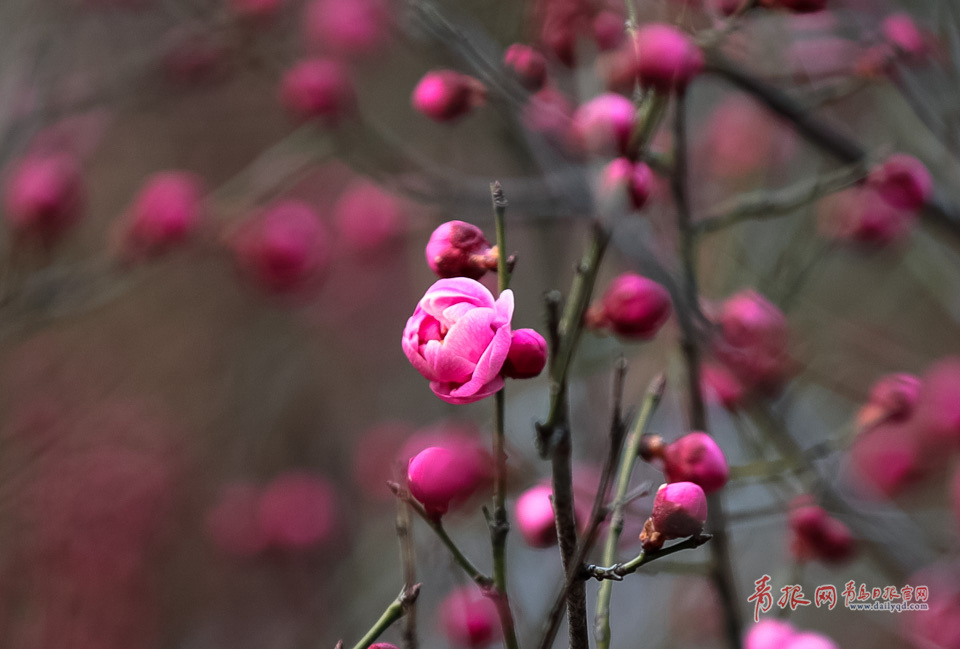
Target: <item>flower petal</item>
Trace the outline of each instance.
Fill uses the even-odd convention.
[[[501,390],[504,385],[503,377],[498,375],[491,381],[469,395],[455,396],[453,388],[454,384],[435,382],[430,382],[430,387],[437,397],[448,403],[459,405],[472,403],[481,400],[490,396]]]

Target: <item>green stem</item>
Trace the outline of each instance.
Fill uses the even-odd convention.
[[[662,397],[665,385],[664,377],[660,375],[654,381],[649,388],[634,426],[627,439],[620,461],[616,478],[613,510],[603,552],[602,560],[605,565],[614,564],[619,539],[624,525],[624,507],[632,473],[637,459],[642,437],[646,430],[652,415]],[[610,635],[609,606],[612,593],[612,583],[606,582],[601,585],[596,608],[595,629],[595,637],[598,649],[608,649],[610,644]]]
[[[416,584],[409,588],[405,588],[397,598],[391,603],[373,626],[352,649],[366,649],[372,645],[387,628],[404,616],[409,606],[415,602],[419,594],[421,584]]]
[[[493,516],[488,521],[490,530],[493,564],[493,583],[496,590],[495,597],[506,649],[518,649],[519,645],[508,597],[507,582],[506,540],[509,529],[505,499],[506,495],[507,459],[505,451],[505,388],[495,393],[495,419],[493,445],[494,473]],[[493,202],[498,253],[497,267],[498,273],[498,290],[501,294],[509,288],[510,274],[506,251],[505,214],[507,204],[499,182],[495,182],[490,185]]]

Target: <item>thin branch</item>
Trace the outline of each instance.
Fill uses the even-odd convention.
[[[611,564],[615,560],[618,543],[624,526],[624,509],[631,476],[636,463],[642,438],[663,395],[666,383],[663,375],[658,375],[650,385],[635,424],[626,442],[619,464],[611,523],[608,530],[602,559],[605,564]],[[612,590],[609,584],[603,584],[598,595],[594,633],[598,649],[608,649],[610,645],[609,605],[612,594]]]
[[[588,577],[604,582],[617,581],[622,581],[623,577],[632,574],[645,565],[660,558],[685,550],[698,548],[712,539],[710,534],[700,534],[670,546],[651,552],[642,552],[628,562],[615,564],[608,567],[603,567],[592,565],[585,566],[585,571]],[[601,588],[608,587],[609,583],[604,583]]]
[[[715,213],[694,223],[694,234],[698,236],[715,232],[747,220],[756,219],[769,219],[789,214],[802,207],[857,183],[865,177],[866,172],[862,164],[853,164],[779,190],[764,190],[743,194],[719,207]]]
[[[405,588],[410,589],[416,582],[416,560],[412,534],[412,522],[409,504],[398,497],[397,502],[396,533],[398,538],[404,584]],[[402,632],[402,649],[418,649],[416,604],[411,602],[408,607],[404,620]]]
[[[366,649],[377,640],[382,633],[394,623],[405,615],[408,610],[415,602],[419,594],[422,585],[418,583],[409,588],[405,587],[398,596],[387,608],[382,615],[373,626],[352,649]]]
[[[412,511],[427,523],[448,550],[454,560],[464,571],[470,579],[486,592],[493,586],[493,579],[481,572],[467,557],[447,533],[439,519],[427,513],[423,506],[412,497],[409,492],[401,488],[399,484],[391,481],[387,483],[392,492],[403,501],[408,504]]]

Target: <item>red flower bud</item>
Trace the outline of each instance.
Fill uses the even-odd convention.
[[[704,63],[703,56],[699,48],[689,36],[671,25],[661,24],[651,24],[640,29],[635,35],[636,61],[636,75],[641,85],[665,92],[672,91],[682,91],[694,77],[701,73]]]
[[[463,277],[479,279],[489,270],[496,267],[496,258],[495,253],[481,230],[472,224],[461,221],[451,221],[441,225],[432,233],[425,250],[428,265],[440,278]]]
[[[707,518],[707,502],[703,490],[700,486],[690,482],[678,482],[661,485],[657,492],[651,517],[653,528],[667,540],[688,537],[701,533]]]
[[[440,621],[443,632],[450,643],[463,649],[478,649],[498,640],[502,634],[496,604],[491,598],[483,596],[473,584],[449,593],[440,606]]]
[[[826,511],[814,504],[808,496],[801,496],[792,503],[789,518],[789,525],[793,535],[792,551],[797,559],[817,559],[829,563],[837,563],[847,561],[854,555],[856,548],[856,541],[847,526],[828,515]]]
[[[79,219],[84,201],[84,190],[79,167],[76,161],[66,153],[31,155],[15,163],[6,180],[4,191],[5,217],[13,229],[24,234],[31,234],[47,240],[55,238]]]
[[[635,273],[627,272],[614,279],[601,299],[602,311],[608,326],[616,333],[628,338],[643,340],[653,338],[669,317],[672,309],[669,293],[664,287],[654,281]]]
[[[702,432],[692,432],[667,445],[663,450],[664,472],[669,482],[691,482],[700,486],[707,494],[717,491],[725,485],[729,477],[729,467],[725,456],[720,448],[710,436]]]
[[[933,180],[927,168],[918,160],[912,156],[904,154],[896,154],[889,157],[885,162],[874,169],[869,175],[868,182],[885,201],[895,208],[907,210],[919,210],[929,201],[933,192]]]
[[[620,200],[621,195],[628,200],[629,206],[633,209],[640,210],[646,203],[652,191],[654,180],[653,172],[644,162],[633,162],[626,158],[616,158],[605,167],[602,175],[600,191],[600,201],[605,205]]]
[[[337,61],[325,59],[309,59],[300,62],[286,72],[283,78],[281,89],[282,102],[293,117],[300,120],[321,119],[325,124],[334,125],[355,108],[355,96],[352,82],[345,66]]]

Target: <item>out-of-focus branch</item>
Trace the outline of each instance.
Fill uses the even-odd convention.
[[[412,522],[409,504],[402,499],[397,498],[396,532],[399,544],[404,588],[409,589],[416,583],[416,560],[412,534]],[[410,602],[407,608],[402,631],[402,649],[417,649],[418,645],[415,602]]]
[[[779,190],[762,190],[741,195],[734,200],[720,206],[715,214],[698,221],[693,225],[695,235],[709,234],[747,220],[756,219],[769,219],[792,213],[793,211],[852,185],[864,178],[866,171],[862,164],[853,164]]]
[[[687,174],[686,97],[681,95],[677,97],[674,120],[675,168],[670,182],[677,213],[685,306],[677,310],[681,331],[681,348],[686,366],[689,422],[692,429],[707,432],[706,411],[702,394],[700,350],[693,321],[693,313],[699,303],[699,292],[696,271],[696,250],[695,233],[690,213],[686,184]],[[717,492],[708,497],[709,516],[707,524],[714,541],[711,545],[713,564],[711,576],[723,610],[725,630],[729,646],[733,649],[740,647],[742,632],[732,564],[729,554],[726,525],[722,498]]]

